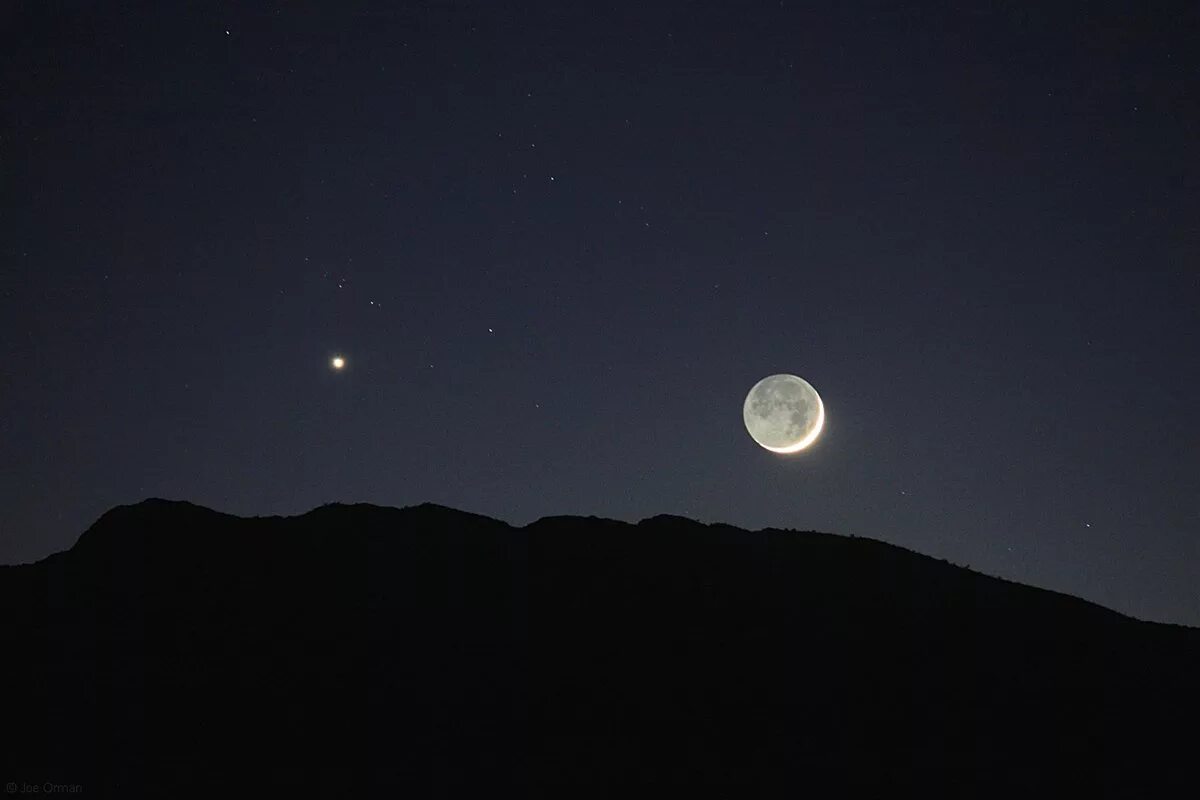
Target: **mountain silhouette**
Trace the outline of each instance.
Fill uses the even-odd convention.
[[[449,797],[882,797],[905,789],[927,797],[1152,797],[1194,786],[1200,695],[1200,630],[1136,621],[1076,598],[1003,581],[873,540],[773,529],[753,532],[663,515],[632,524],[592,517],[548,517],[521,527],[431,504],[401,509],[358,504],[324,506],[297,517],[239,518],[183,502],[151,500],[106,512],[70,550],[29,565],[0,567],[0,608],[4,609],[0,782],[74,784],[88,797],[299,795]]]

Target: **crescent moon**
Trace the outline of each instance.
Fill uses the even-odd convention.
[[[812,385],[798,376],[787,374],[770,375],[755,384],[747,395],[743,407],[743,418],[748,434],[764,449],[780,454],[796,453],[810,446],[821,434],[825,420],[825,413],[823,401]]]

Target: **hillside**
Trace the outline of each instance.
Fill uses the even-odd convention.
[[[905,787],[938,797],[1134,797],[1190,785],[1200,714],[1200,630],[1135,621],[1081,600],[984,576],[876,541],[794,531],[748,531],[665,516],[630,524],[589,517],[548,517],[523,528],[442,507],[325,506],[298,517],[237,518],[185,503],[150,500],[107,512],[67,551],[31,565],[0,568],[0,606],[5,612],[0,780],[81,784],[89,796],[250,795],[254,792],[414,797],[877,796]]]

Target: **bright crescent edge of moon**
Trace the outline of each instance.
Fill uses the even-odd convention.
[[[764,449],[781,454],[789,454],[798,452],[809,446],[820,434],[824,423],[825,415],[823,402],[819,394],[814,391],[818,405],[818,418],[816,424],[806,437],[795,444],[781,448],[760,444]]]

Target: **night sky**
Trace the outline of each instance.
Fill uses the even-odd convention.
[[[294,514],[334,500],[400,506],[431,501],[524,524],[546,514],[590,514],[633,520],[665,512],[748,527],[815,529],[877,538],[988,573],[1084,597],[1145,619],[1200,625],[1200,111],[1200,13],[1194,3],[533,3],[469,2],[296,4],[52,3],[27,1],[0,6],[0,504],[0,563],[31,561],[68,547],[106,508],[158,495],[245,515]],[[804,453],[780,457],[757,446],[742,424],[742,400],[756,380],[779,371],[799,374],[820,391],[828,414],[822,436]]]

